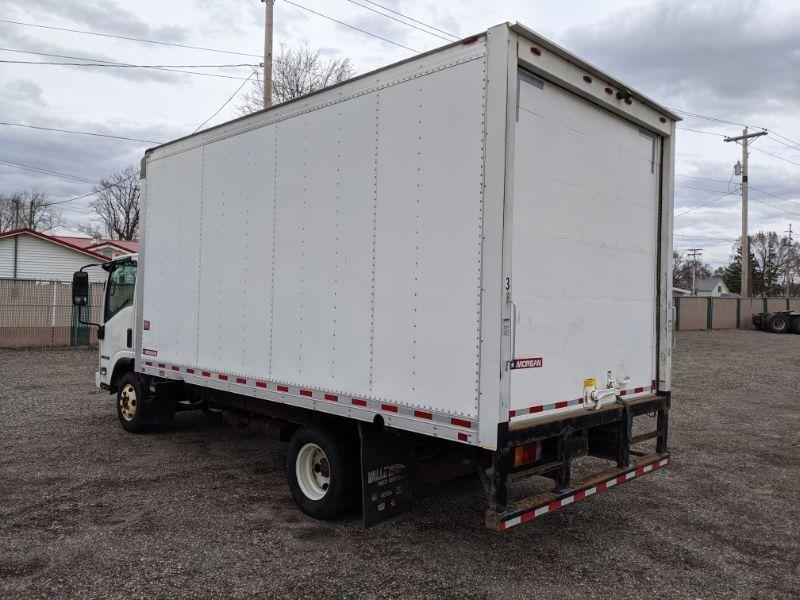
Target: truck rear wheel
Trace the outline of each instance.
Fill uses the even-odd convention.
[[[351,509],[357,500],[360,486],[358,452],[354,440],[342,433],[316,426],[303,426],[290,438],[287,460],[287,477],[292,496],[303,512],[317,519],[331,519]]]
[[[776,314],[769,318],[767,324],[768,330],[774,333],[786,333],[788,326],[788,320],[784,315]]]
[[[117,397],[117,411],[119,420],[122,427],[127,431],[133,433],[139,432],[145,429],[144,416],[143,389],[140,381],[134,373],[130,371],[121,376],[118,386]]]

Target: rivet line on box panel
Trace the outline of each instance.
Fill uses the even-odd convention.
[[[270,315],[269,336],[268,345],[269,349],[268,358],[268,372],[272,375],[273,335],[275,287],[276,240],[277,203],[278,199],[277,190],[278,164],[278,147],[279,125],[276,123],[273,129],[273,191],[272,198],[273,202],[272,209],[272,246],[271,269],[270,306]]]
[[[374,390],[374,350],[375,328],[375,285],[376,263],[376,246],[377,240],[376,236],[377,218],[378,185],[379,143],[380,111],[380,92],[376,92],[375,97],[375,143],[373,159],[373,178],[372,243],[371,283],[370,318],[370,358],[369,383],[370,391]]]

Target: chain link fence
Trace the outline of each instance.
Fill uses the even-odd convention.
[[[71,283],[58,281],[39,281],[0,279],[0,348],[75,346],[96,345],[96,328],[79,323],[78,309],[72,306]],[[89,306],[82,308],[80,317],[85,321],[101,323],[104,283],[92,283],[90,287]]]

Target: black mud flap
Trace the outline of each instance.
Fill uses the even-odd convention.
[[[359,424],[361,444],[362,502],[364,527],[367,528],[410,510],[412,504],[411,449],[407,442],[394,433],[372,424]]]

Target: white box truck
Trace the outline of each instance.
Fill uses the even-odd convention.
[[[519,24],[502,24],[477,35],[319,91],[148,150],[140,167],[143,213],[140,255],[110,262],[97,384],[115,394],[120,422],[129,432],[170,419],[178,409],[223,410],[235,423],[252,426],[289,442],[287,476],[294,499],[307,514],[327,519],[360,504],[366,526],[409,508],[415,477],[439,481],[476,468],[487,494],[486,526],[502,531],[668,464],[667,427],[670,401],[673,162],[676,115],[592,65]],[[524,475],[552,480],[551,489],[527,498],[510,495],[508,482]],[[583,455],[601,459],[597,470],[574,477],[572,467]],[[75,275],[75,301],[81,305],[84,275]],[[633,421],[653,426],[634,436]]]

